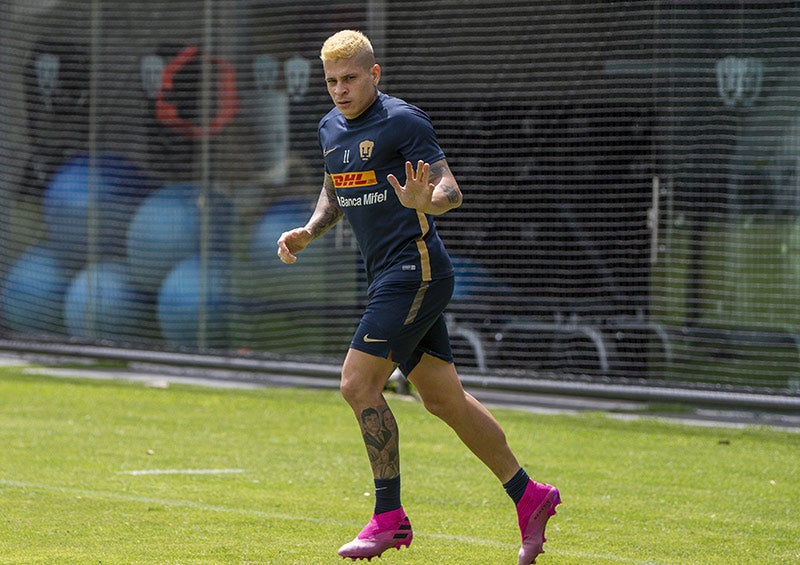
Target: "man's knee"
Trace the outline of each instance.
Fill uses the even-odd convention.
[[[445,421],[462,412],[466,406],[466,399],[464,391],[459,381],[453,364],[426,354],[417,366],[409,375],[409,380],[414,384],[427,411]]]
[[[420,393],[420,397],[426,410],[430,413],[446,422],[463,414],[467,410],[468,406],[463,391],[459,391],[437,390],[432,391],[428,390],[425,394]]]
[[[449,402],[445,399],[439,397],[433,398],[428,398],[422,397],[423,404],[426,410],[433,415],[443,420],[447,421],[449,415],[452,410],[452,402]]]
[[[380,396],[393,369],[393,364],[389,361],[356,351],[351,349],[342,368],[340,387],[341,394],[350,405],[355,407],[373,403],[376,398]]]
[[[349,404],[354,406],[360,404],[366,395],[365,387],[360,385],[357,376],[343,371],[342,374],[340,384],[340,392],[345,400]]]

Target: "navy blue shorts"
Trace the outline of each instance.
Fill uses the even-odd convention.
[[[450,277],[429,282],[385,281],[370,289],[369,300],[351,343],[350,347],[368,354],[392,360],[398,365],[405,376],[418,364],[423,354],[427,353],[450,363],[454,362],[443,313],[451,298],[454,286],[454,278]]]

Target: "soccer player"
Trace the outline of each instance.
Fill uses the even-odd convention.
[[[283,233],[277,241],[279,258],[288,265],[298,261],[298,254],[345,215],[355,234],[365,265],[368,283],[368,302],[342,366],[341,391],[358,420],[372,468],[375,490],[374,516],[354,540],[338,549],[342,557],[356,559],[380,556],[387,548],[409,546],[413,537],[411,524],[401,504],[399,443],[396,423],[382,392],[396,366],[415,387],[426,409],[448,424],[467,447],[494,473],[516,505],[522,540],[518,564],[530,565],[543,550],[545,525],[560,501],[557,488],[531,480],[514,455],[499,424],[485,407],[463,389],[455,368],[443,314],[453,292],[454,276],[452,264],[436,229],[434,217],[458,207],[462,201],[462,193],[440,147],[430,120],[422,110],[378,90],[381,71],[368,38],[360,32],[345,29],[329,37],[320,49],[327,89],[335,107],[319,122],[318,135],[325,171],[323,184],[316,207],[306,225]]]

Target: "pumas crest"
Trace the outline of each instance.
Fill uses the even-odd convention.
[[[374,141],[368,140],[363,140],[359,145],[359,153],[362,161],[366,161],[370,159],[372,155],[374,148]]]

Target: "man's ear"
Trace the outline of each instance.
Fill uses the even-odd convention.
[[[376,63],[371,69],[370,73],[371,73],[375,86],[377,86],[380,80],[381,73],[381,69],[380,65]]]

